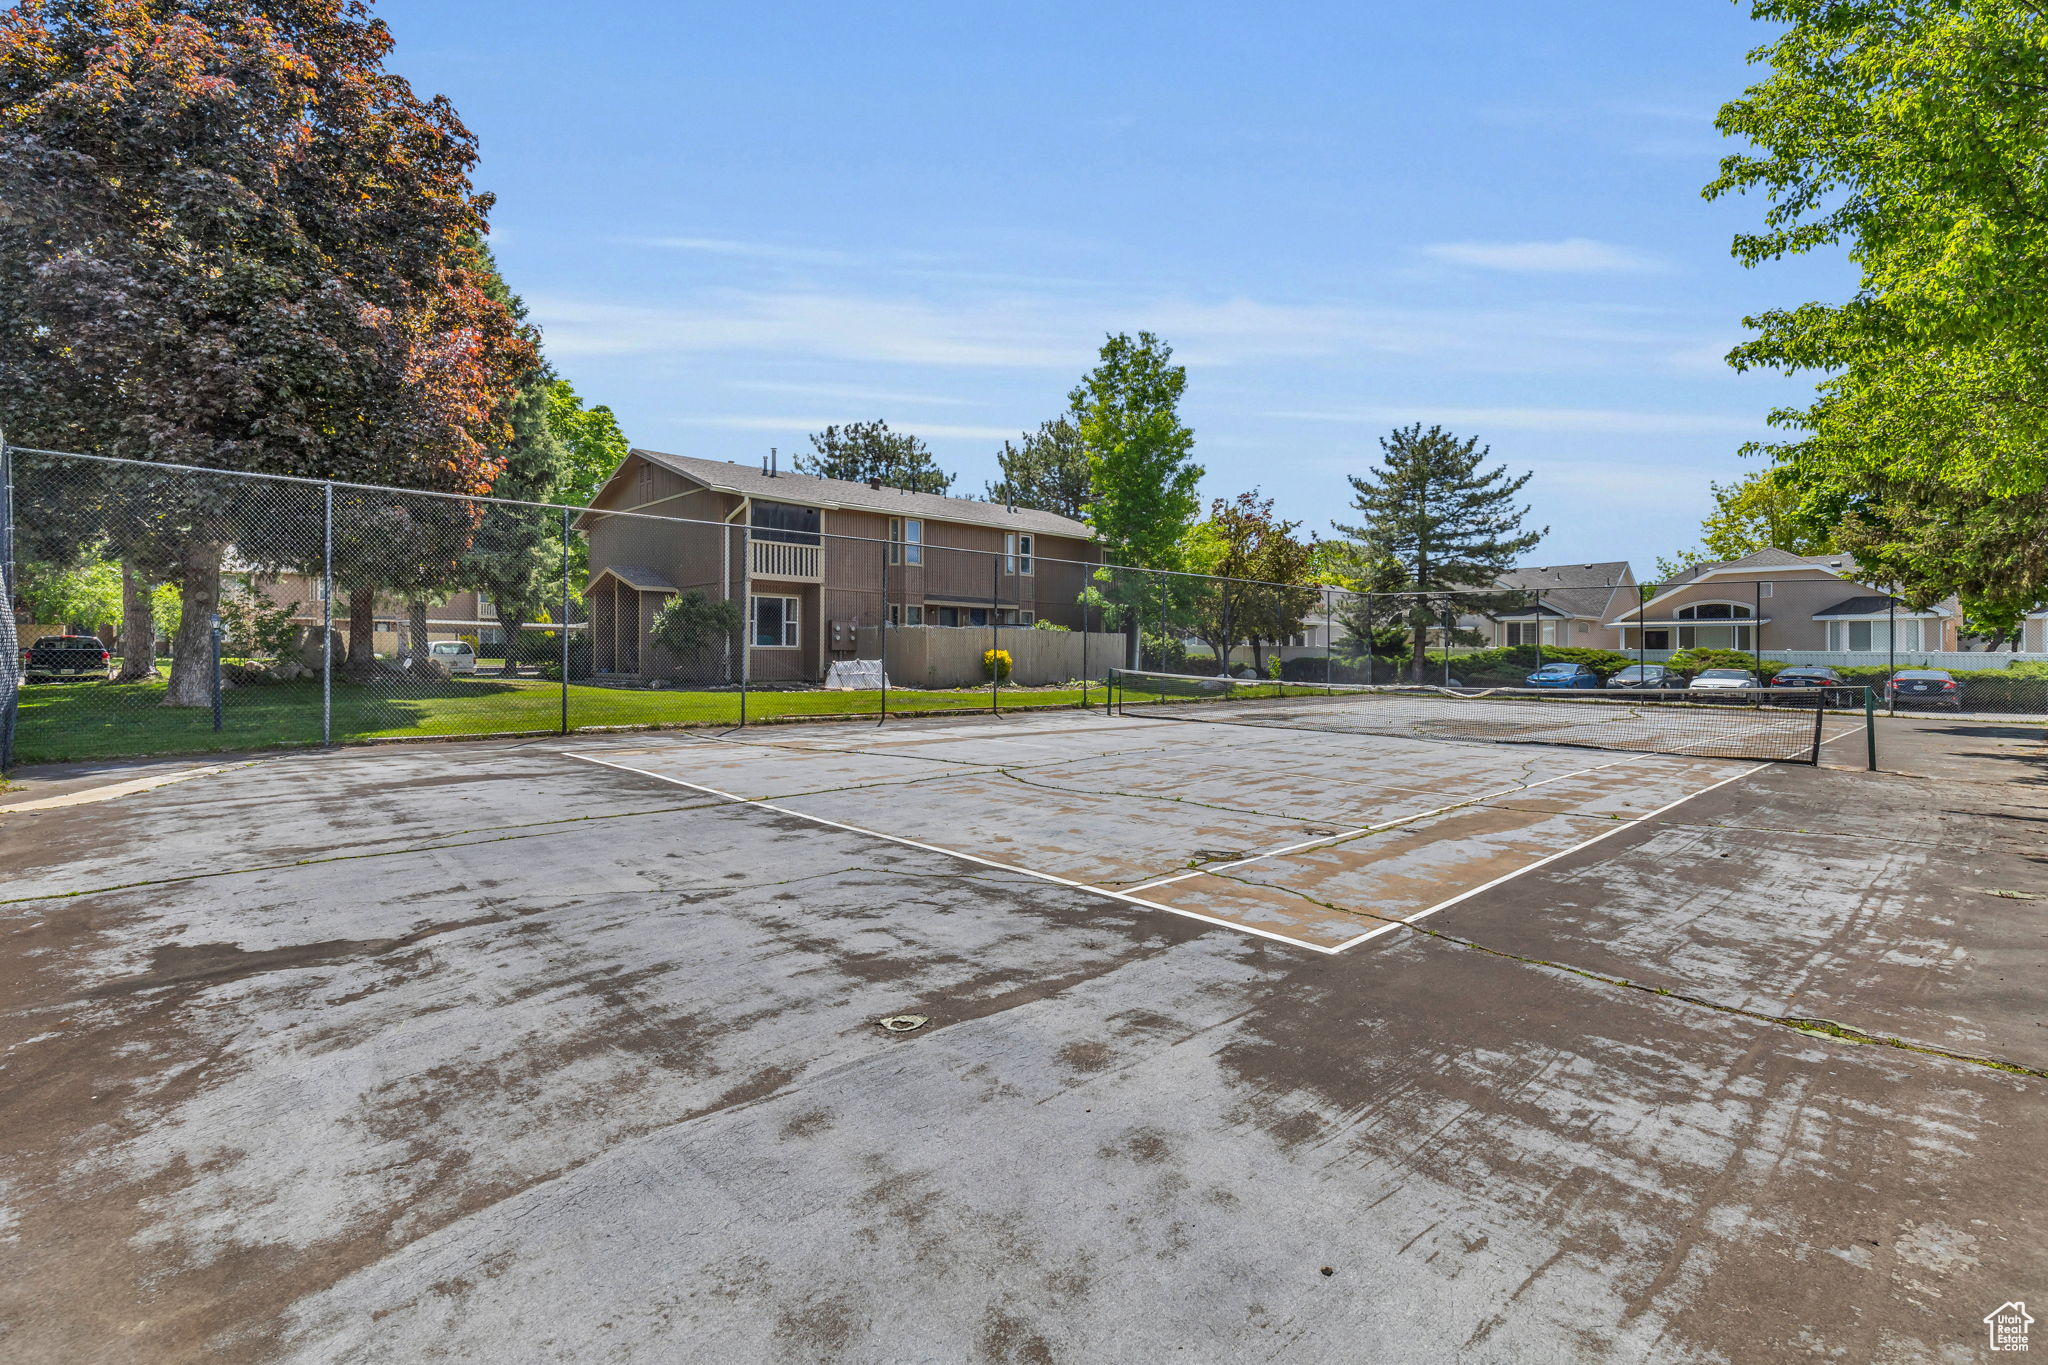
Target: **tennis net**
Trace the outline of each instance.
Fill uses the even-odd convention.
[[[1414,685],[1378,686],[1258,681],[1117,669],[1112,679],[1118,714],[1294,729],[1456,741],[1562,745],[1704,757],[1817,764],[1825,712],[1822,690],[1790,688],[1687,691],[1597,692],[1518,688],[1456,689]]]

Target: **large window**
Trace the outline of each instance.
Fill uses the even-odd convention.
[[[821,545],[820,511],[815,508],[780,503],[756,501],[752,506],[750,521],[753,537],[759,540],[811,545]]]
[[[1716,648],[1748,651],[1753,648],[1753,608],[1743,604],[1723,602],[1705,602],[1678,608],[1674,616],[1681,622],[1693,621],[1727,623],[1695,626],[1681,624],[1677,630],[1679,649]]]
[[[799,644],[799,599],[792,596],[772,596],[758,595],[751,598],[752,642],[756,647],[777,648],[796,648]]]
[[[1033,573],[1033,536],[1028,533],[1010,533],[1005,536],[1005,573],[1029,575]]]
[[[1891,623],[1883,619],[1852,621],[1832,621],[1828,623],[1828,649],[1849,652],[1890,653],[1893,647],[1890,632]],[[1901,620],[1896,622],[1897,648],[1901,650],[1918,650],[1921,646],[1920,620]]]
[[[890,518],[889,523],[889,535],[890,545],[889,562],[919,565],[923,564],[924,526],[921,519],[907,518]]]

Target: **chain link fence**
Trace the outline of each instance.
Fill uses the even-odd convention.
[[[871,535],[827,531],[817,509],[790,508],[769,519],[565,507],[0,447],[0,567],[11,609],[0,617],[0,756],[12,765],[407,738],[548,733],[1105,706],[1111,670],[1333,684],[1664,689],[1791,685],[1837,688],[1846,707],[1872,689],[1882,710],[2048,717],[2048,613],[2000,651],[1967,648],[1951,605],[1920,611],[1825,571],[1706,575],[1644,589],[1622,578],[1425,594],[1381,593],[1116,567],[1036,555],[1033,538],[966,524],[873,522]]]

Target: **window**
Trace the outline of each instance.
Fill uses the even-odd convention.
[[[888,562],[915,565],[923,564],[923,523],[921,519],[907,518],[890,518],[889,525],[890,554]]]
[[[1000,613],[998,619],[1000,625],[1008,627],[1031,627],[1034,622],[1034,614],[1031,610],[1015,609],[1003,609]]]
[[[1650,650],[1669,650],[1671,634],[1668,629],[1653,629],[1643,630],[1643,648]]]
[[[750,524],[754,539],[809,545],[821,545],[820,512],[815,508],[772,502],[754,502],[750,516]]]
[[[1533,645],[1539,642],[1537,623],[1510,622],[1505,625],[1506,637],[1505,642],[1508,646]]]
[[[1759,596],[1766,598],[1774,596],[1774,583],[1767,583],[1759,584]]]
[[[1574,628],[1575,633],[1583,635],[1589,632],[1589,623],[1583,620],[1575,623]]]
[[[1888,621],[1880,619],[1859,621],[1832,621],[1828,623],[1828,649],[1851,652],[1890,653],[1893,647],[1889,636]],[[1897,649],[1916,650],[1920,647],[1921,632],[1919,620],[1897,621]]]
[[[1753,609],[1744,605],[1721,602],[1709,602],[1679,608],[1675,614],[1678,620],[1713,620],[1746,619],[1753,617]]]
[[[799,645],[799,598],[786,596],[755,596],[751,599],[752,607],[753,643],[756,647],[775,648],[793,648]]]
[[[1005,560],[1004,571],[1008,573],[1029,575],[1033,573],[1033,535],[1026,533],[1007,533],[1005,537]]]
[[[920,605],[907,605],[891,604],[889,611],[890,624],[920,626],[924,624],[924,608]]]

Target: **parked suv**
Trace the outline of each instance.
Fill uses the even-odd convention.
[[[430,644],[429,653],[432,660],[447,668],[451,675],[474,675],[477,671],[477,659],[474,649],[466,640],[436,641]]]
[[[1687,685],[1683,675],[1661,664],[1638,664],[1627,666],[1610,676],[1605,683],[1608,688],[1650,690],[1662,689],[1679,690]]]
[[[23,674],[26,682],[69,680],[92,678],[104,681],[110,678],[111,653],[96,636],[41,636],[23,655]]]
[[[1894,706],[1924,706],[1960,711],[1962,699],[1960,685],[1948,672],[1930,669],[1912,669],[1895,672],[1887,682],[1887,697]]]
[[[1599,673],[1582,663],[1558,662],[1543,665],[1526,677],[1524,685],[1537,688],[1596,689],[1603,686]]]

